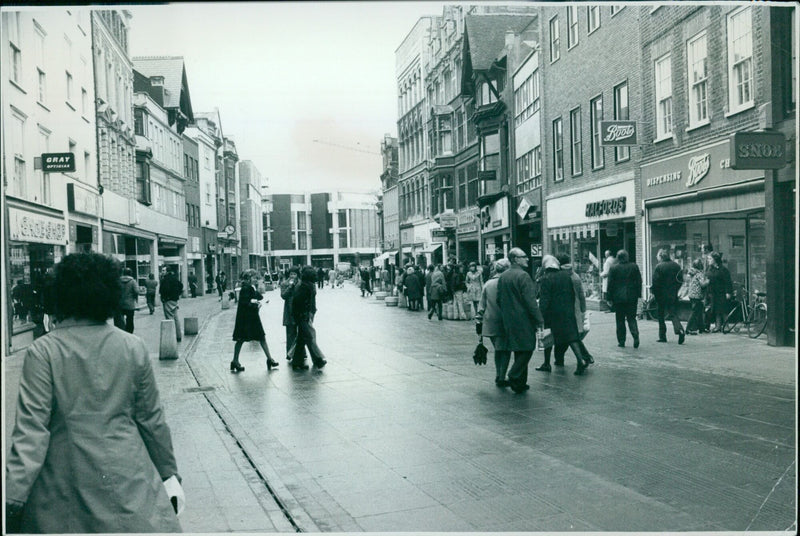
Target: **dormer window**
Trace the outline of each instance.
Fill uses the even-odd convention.
[[[482,81],[479,85],[479,105],[485,105],[497,102],[497,98],[493,89],[487,81]]]
[[[164,84],[164,77],[162,76],[154,76],[150,78],[151,86],[163,86]]]

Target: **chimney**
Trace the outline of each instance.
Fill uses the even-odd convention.
[[[505,48],[509,50],[513,47],[514,42],[516,35],[514,31],[512,30],[506,30],[505,37]]]

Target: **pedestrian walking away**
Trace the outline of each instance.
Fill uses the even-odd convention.
[[[198,281],[196,276],[194,273],[190,273],[187,279],[189,286],[190,294],[193,299],[197,296],[198,285],[197,284]]]
[[[179,514],[185,503],[172,442],[147,348],[141,339],[107,323],[120,305],[119,262],[108,256],[95,253],[68,254],[56,265],[52,304],[55,327],[49,335],[36,340],[25,350],[13,433],[5,470],[6,531],[28,533],[110,533],[181,532],[181,527],[170,499],[174,496]]]
[[[482,269],[479,270],[477,265],[474,261],[469,264],[469,269],[466,274],[466,298],[472,305],[473,314],[477,310],[481,297],[484,281]]]
[[[171,271],[167,271],[160,284],[160,296],[165,319],[172,319],[174,322],[177,342],[182,340],[178,301],[183,292],[183,285],[178,279],[177,275]]]
[[[724,316],[729,312],[728,303],[732,295],[732,279],[729,271],[722,263],[722,256],[718,251],[713,251],[710,255],[710,260],[706,275],[709,282],[707,289],[711,304],[711,309],[712,317],[715,321],[714,333],[721,332],[723,323]]]
[[[316,332],[313,326],[313,321],[317,311],[316,304],[316,289],[314,285],[314,269],[306,265],[301,272],[301,282],[295,291],[292,301],[292,314],[298,330],[295,350],[292,361],[292,370],[304,370],[309,368],[305,361],[305,352],[300,349],[307,349],[311,357],[313,365],[319,369],[326,365],[327,361],[316,341]]]
[[[215,281],[217,285],[217,289],[219,294],[219,301],[222,301],[224,293],[227,289],[227,277],[224,271],[220,271],[216,277]]]
[[[696,335],[701,332],[705,331],[704,316],[704,312],[705,290],[708,285],[708,280],[705,275],[701,259],[695,259],[687,272],[687,277],[689,278],[688,295],[691,305],[691,315],[686,328],[686,333],[690,335]]]
[[[678,338],[679,344],[683,344],[685,340],[685,333],[678,317],[678,292],[683,282],[682,271],[679,265],[671,259],[669,251],[665,249],[660,249],[657,254],[658,263],[653,272],[651,291],[656,299],[657,307],[657,314],[659,329],[658,342],[667,343],[666,333],[667,331],[665,318],[669,318],[672,322],[674,331]]]
[[[447,288],[444,275],[441,270],[441,265],[430,265],[428,268],[430,276],[430,289],[427,294],[428,304],[428,319],[430,320],[434,313],[437,314],[438,320],[442,322],[442,302],[447,292]]]
[[[280,293],[281,297],[284,301],[283,314],[283,325],[285,326],[286,338],[286,352],[287,360],[291,360],[293,356],[295,349],[297,334],[297,327],[292,314],[292,300],[295,292],[300,283],[299,276],[299,268],[295,266],[289,269],[287,278],[280,282]]]
[[[616,261],[614,256],[610,250],[605,250],[605,258],[600,276],[601,278],[601,290],[602,294],[601,298],[605,300],[607,299],[608,289],[608,278],[610,271],[611,267],[615,264]]]
[[[452,276],[453,294],[453,299],[455,308],[454,312],[458,319],[459,320],[468,320],[464,304],[467,289],[466,282],[466,272],[463,264],[459,263],[456,266]]]
[[[242,345],[249,340],[258,342],[266,357],[267,370],[278,366],[278,362],[272,359],[266,341],[265,333],[258,313],[264,296],[256,290],[253,284],[257,272],[251,268],[242,273],[241,285],[233,334],[233,338],[235,342],[233,359],[230,364],[230,372],[242,372],[246,368],[238,361]]]
[[[119,307],[114,316],[114,322],[115,326],[130,333],[134,333],[134,314],[139,294],[139,287],[132,275],[132,270],[125,266],[120,281],[122,289],[120,298]]]
[[[158,286],[158,281],[156,281],[153,273],[150,273],[147,280],[145,281],[146,297],[146,301],[150,315],[154,314],[155,308],[155,302],[156,290]]]
[[[497,302],[497,288],[500,275],[510,267],[510,262],[506,259],[500,259],[494,263],[493,272],[489,279],[483,286],[475,317],[476,321],[476,331],[478,335],[489,337],[494,349],[495,375],[495,383],[497,387],[507,387],[509,383],[506,377],[510,360],[510,352],[504,336],[502,318]]]
[[[632,337],[634,348],[638,348],[640,343],[638,324],[636,318],[638,301],[641,297],[642,285],[641,273],[637,265],[629,259],[628,251],[618,250],[616,257],[616,262],[609,271],[608,294],[609,305],[616,316],[616,333],[619,347],[624,347],[626,342],[626,321]]]
[[[509,251],[510,268],[501,274],[498,280],[497,302],[501,315],[504,333],[508,350],[514,352],[514,361],[508,373],[509,385],[515,393],[522,393],[529,389],[527,382],[528,366],[532,353],[536,346],[537,333],[542,327],[544,322],[536,300],[534,283],[527,271],[529,259],[522,249],[515,247]]]
[[[405,293],[408,300],[408,311],[417,311],[421,309],[424,281],[421,281],[413,267],[409,266],[406,271],[402,283],[405,288]]]
[[[563,363],[564,353],[567,347],[571,348],[576,357],[577,367],[574,374],[582,375],[590,362],[584,355],[579,344],[580,339],[576,318],[575,303],[576,295],[571,276],[566,270],[562,270],[557,259],[550,255],[545,255],[542,260],[542,266],[544,273],[540,283],[540,296],[539,303],[544,322],[544,327],[551,330],[557,351],[556,358],[560,357]],[[549,362],[546,368],[540,367],[536,370],[549,370]]]

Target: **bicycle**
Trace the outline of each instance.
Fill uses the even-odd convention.
[[[722,332],[727,334],[733,331],[737,333],[741,330],[741,325],[747,325],[748,336],[754,339],[760,336],[764,332],[767,322],[767,316],[766,293],[758,291],[753,292],[753,299],[751,303],[746,302],[747,293],[744,287],[740,290],[734,292],[736,303],[726,317],[722,327]]]

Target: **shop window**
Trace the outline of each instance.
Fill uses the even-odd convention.
[[[723,256],[723,264],[729,269],[734,285],[747,286],[747,254],[745,246],[746,224],[746,219],[726,219],[724,220],[711,220],[709,230],[711,243]]]
[[[764,214],[757,217],[751,217],[749,220],[748,239],[749,249],[748,253],[750,277],[750,284],[749,289],[751,293],[757,291],[765,292],[767,287],[766,284],[766,238]]]

